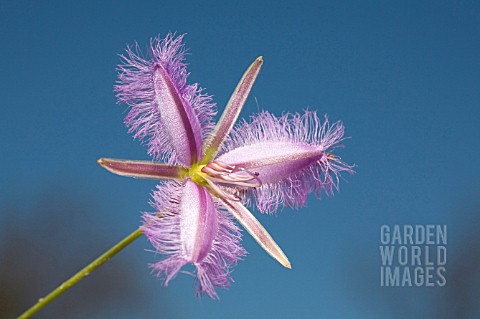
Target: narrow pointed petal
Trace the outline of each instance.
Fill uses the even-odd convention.
[[[145,161],[124,160],[118,159],[100,158],[97,163],[112,173],[119,175],[136,178],[149,179],[180,179],[185,169],[179,166],[177,166],[160,163]]]
[[[211,161],[216,155],[220,149],[225,139],[228,135],[236,122],[238,117],[258,75],[264,59],[260,56],[255,60],[247,70],[241,79],[227,104],[227,105],[220,119],[206,144],[205,155],[202,161],[205,164]]]
[[[211,298],[217,299],[216,287],[224,288],[230,285],[231,280],[231,269],[246,253],[240,244],[241,238],[240,231],[217,202],[213,200],[208,190],[194,183],[190,179],[180,183],[171,181],[160,184],[154,193],[152,205],[157,212],[144,214],[145,223],[141,228],[157,251],[167,257],[152,265],[159,276],[165,279],[165,286],[174,278],[185,264],[190,263],[196,267],[196,277],[197,295],[207,294]]]
[[[275,212],[281,204],[291,207],[299,207],[305,204],[309,194],[314,190],[319,197],[322,191],[332,195],[334,187],[338,189],[339,175],[342,171],[353,173],[352,167],[344,163],[336,156],[332,154],[333,149],[343,140],[344,128],[341,122],[330,124],[326,118],[323,125],[315,113],[307,112],[302,116],[298,114],[293,115],[287,114],[278,119],[266,111],[253,118],[250,123],[245,122],[236,129],[225,143],[224,152],[216,160],[236,168],[242,168],[256,175],[262,186],[249,192],[255,198],[259,210],[263,212]]]
[[[290,269],[291,265],[287,257],[259,221],[254,217],[252,213],[239,202],[226,199],[220,197],[221,201],[230,212],[239,222],[252,236],[260,245],[264,250],[285,267]]]
[[[203,134],[210,130],[212,125],[210,121],[214,113],[211,97],[202,93],[202,89],[197,84],[187,85],[186,80],[188,75],[184,61],[185,50],[182,41],[182,35],[176,38],[171,33],[164,39],[154,38],[149,47],[150,57],[145,59],[137,46],[134,50],[128,47],[126,56],[122,56],[124,63],[119,66],[118,82],[115,89],[119,103],[127,103],[131,107],[125,121],[131,132],[135,133],[134,137],[148,142],[149,154],[158,159],[166,160],[170,164],[177,163],[187,167],[201,157]]]

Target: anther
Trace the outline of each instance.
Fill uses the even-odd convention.
[[[214,161],[209,163],[204,167],[202,168],[202,172],[209,175],[212,181],[216,183],[223,184],[229,186],[254,187],[260,187],[262,184],[258,178],[259,174],[258,172],[252,173],[244,169],[244,168],[232,166],[219,161]]]

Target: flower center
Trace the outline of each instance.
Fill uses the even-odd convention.
[[[202,165],[198,163],[194,163],[186,173],[186,177],[189,177],[192,181],[201,186],[207,186],[208,184],[206,180],[209,177],[204,173],[202,171],[203,167],[207,166],[206,165]]]
[[[243,168],[226,164],[220,161],[213,161],[205,165],[196,163],[191,166],[186,175],[188,177],[197,184],[211,189],[215,193],[219,196],[233,200],[238,201],[240,200],[239,191],[248,189],[260,187],[262,184],[258,177],[258,173],[253,173]]]

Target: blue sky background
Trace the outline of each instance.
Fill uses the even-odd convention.
[[[141,211],[149,210],[148,200],[155,181],[135,180],[112,175],[96,164],[98,157],[147,159],[146,147],[131,138],[123,124],[126,106],[117,106],[113,90],[119,57],[126,45],[138,41],[144,48],[150,37],[169,32],[185,33],[191,82],[199,82],[215,99],[221,111],[245,69],[258,55],[264,55],[264,66],[241,115],[246,117],[262,108],[277,114],[311,109],[345,123],[348,139],[340,154],[346,162],[357,165],[357,173],[341,183],[341,191],[332,198],[310,199],[306,208],[297,211],[285,209],[275,217],[255,213],[289,256],[293,269],[285,270],[264,252],[246,233],[244,243],[250,255],[234,269],[235,283],[226,291],[220,291],[220,301],[194,299],[191,276],[180,275],[165,289],[151,274],[146,265],[154,260],[150,245],[143,237],[85,280],[101,295],[75,311],[72,318],[338,318],[478,318],[480,310],[474,301],[479,298],[479,236],[480,172],[476,162],[480,156],[478,123],[480,119],[480,4],[476,1],[312,1],[280,3],[276,1],[89,1],[1,1],[0,6],[0,150],[0,239],[8,233],[30,234],[31,254],[17,248],[12,258],[0,260],[16,269],[26,269],[25,277],[41,277],[47,284],[26,286],[17,294],[33,296],[17,305],[17,314],[139,225]],[[382,224],[448,224],[447,287],[380,288],[379,231]],[[37,264],[45,255],[37,250],[51,235],[33,231],[56,223],[52,231],[61,233],[47,249],[56,259],[51,268],[40,271]],[[41,318],[67,302],[83,305],[84,300],[72,289],[37,317]],[[128,289],[96,284],[118,270],[113,282],[129,281]],[[55,208],[61,218],[44,213],[45,204]],[[101,296],[115,289],[111,303],[104,303]]]

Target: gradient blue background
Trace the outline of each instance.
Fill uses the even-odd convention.
[[[191,276],[181,275],[166,289],[150,274],[147,264],[155,259],[143,237],[86,280],[95,283],[121,263],[128,265],[125,275],[133,279],[134,300],[126,298],[128,290],[118,290],[112,303],[103,304],[100,297],[74,313],[71,318],[407,318],[479,318],[480,310],[474,301],[480,296],[478,271],[464,272],[460,265],[479,265],[479,172],[480,32],[480,4],[475,1],[310,1],[285,3],[262,1],[107,1],[103,2],[37,1],[1,1],[0,6],[0,144],[1,154],[0,231],[21,232],[34,221],[35,227],[53,222],[49,216],[40,216],[39,203],[61,201],[67,220],[64,225],[65,245],[61,237],[53,248],[65,251],[54,268],[40,274],[51,284],[28,291],[32,298],[17,306],[19,312],[139,225],[141,211],[149,210],[148,200],[155,181],[135,180],[112,175],[96,164],[99,157],[147,159],[146,148],[129,136],[123,124],[126,107],[117,105],[113,91],[119,54],[136,40],[144,48],[150,37],[169,32],[186,33],[190,82],[200,82],[215,99],[221,111],[244,70],[258,55],[264,55],[264,66],[241,116],[245,117],[263,108],[278,114],[313,109],[345,123],[348,139],[339,154],[349,163],[357,165],[357,173],[341,183],[341,191],[332,198],[310,199],[306,208],[296,211],[286,209],[274,217],[257,215],[292,260],[293,270],[286,270],[268,256],[246,233],[244,243],[250,255],[234,269],[235,283],[226,291],[220,291],[221,301],[198,300],[193,297]],[[381,288],[379,282],[379,231],[382,224],[448,224],[447,286],[442,288]],[[99,241],[80,251],[75,247],[92,235]],[[75,295],[75,288],[50,305],[55,307]],[[34,247],[47,238],[33,233],[30,240]],[[36,258],[27,258],[30,273],[36,274]],[[95,213],[82,214],[82,209],[70,210],[69,203]],[[73,266],[64,267],[64,260],[78,260]],[[100,293],[110,288],[98,286]],[[12,206],[19,213],[12,216]],[[16,262],[4,259],[0,263]]]

